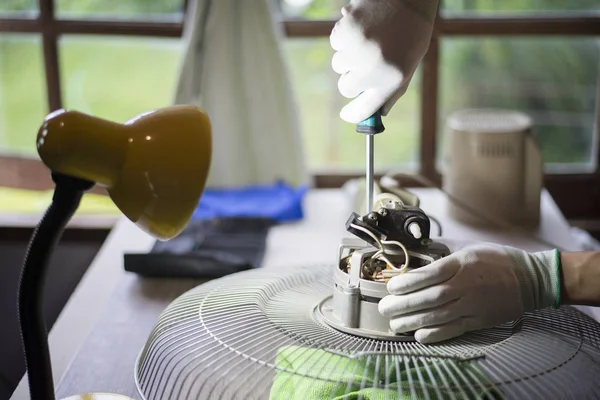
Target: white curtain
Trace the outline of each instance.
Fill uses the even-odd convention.
[[[175,104],[196,104],[207,111],[213,126],[213,158],[207,186],[212,188],[235,187],[256,184],[268,184],[281,180],[292,185],[309,184],[308,175],[305,167],[298,115],[282,47],[283,35],[271,12],[269,0],[197,0],[191,6],[185,26],[185,51],[175,98]]]

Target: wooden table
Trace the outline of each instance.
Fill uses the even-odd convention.
[[[120,218],[115,215],[105,215],[101,214],[97,215],[89,214],[77,215],[72,218],[67,225],[67,229],[109,229],[113,228]],[[43,213],[12,213],[0,212],[0,227],[9,228],[35,228],[43,215]]]
[[[134,362],[160,312],[174,299],[187,290],[203,282],[183,279],[144,279],[123,270],[123,252],[149,251],[154,241],[125,219],[119,221],[50,333],[50,341],[58,398],[85,392],[113,392],[139,398],[133,379]],[[277,268],[292,262],[334,262],[339,241],[346,234],[344,224],[350,212],[348,195],[341,190],[319,190],[308,193],[305,203],[305,218],[301,222],[274,227],[269,234],[263,268]],[[441,221],[445,236],[471,240],[484,240],[515,246],[532,251],[549,248],[524,235],[499,230],[468,227],[450,219],[447,213],[447,201],[443,194],[433,189],[414,189],[415,193],[420,197],[422,210]],[[542,194],[542,219],[537,234],[545,240],[555,243],[568,250],[578,250],[578,245],[569,234],[569,225],[548,193]],[[26,384],[23,379],[12,399],[28,399]],[[581,308],[586,313],[600,319],[599,309]]]

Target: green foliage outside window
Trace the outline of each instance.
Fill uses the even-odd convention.
[[[444,118],[453,110],[477,106],[514,108],[530,113],[536,122],[536,131],[546,162],[588,162],[591,156],[599,62],[599,38],[580,37],[452,37],[440,41],[439,132],[443,133]],[[67,106],[86,108],[99,115],[121,120],[138,112],[140,106],[131,94],[139,89],[126,87],[136,73],[159,83],[153,91],[144,92],[143,106],[169,104],[182,47],[177,41],[148,38],[81,38],[85,43],[77,46],[69,36],[59,47],[63,98]],[[288,39],[285,48],[303,121],[303,129],[310,164],[314,167],[362,167],[363,142],[351,127],[339,120],[338,113],[346,100],[337,95],[337,76],[330,69],[331,52],[327,38],[315,39]],[[0,148],[33,155],[35,149],[30,138],[43,115],[46,96],[43,67],[40,36],[33,34],[0,34]],[[420,108],[419,93],[420,76],[416,76],[409,91],[387,119],[390,133],[379,142],[380,167],[418,161]],[[84,17],[137,18],[181,15],[183,2],[179,0],[55,0],[58,17]],[[443,11],[459,13],[464,10],[487,15],[504,15],[508,13],[599,10],[599,0],[445,0],[441,7]],[[290,18],[337,19],[345,0],[271,0]],[[28,12],[37,10],[37,0],[1,0],[0,12]],[[113,102],[97,98],[111,84],[127,101]],[[93,73],[83,74],[90,59],[94,61]],[[78,94],[75,76],[79,76],[81,89]],[[156,47],[158,56],[151,56]]]

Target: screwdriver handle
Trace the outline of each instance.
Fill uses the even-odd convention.
[[[358,123],[356,127],[356,131],[360,133],[367,134],[371,135],[380,133],[385,130],[384,124],[383,126],[381,111],[379,109],[375,114],[361,122]]]

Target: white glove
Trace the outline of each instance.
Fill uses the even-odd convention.
[[[390,318],[390,330],[399,333],[414,331],[416,340],[422,343],[431,343],[449,339],[470,331],[488,328],[520,318],[524,313],[552,306],[558,307],[560,300],[560,258],[558,250],[553,250],[531,253],[515,248],[489,243],[472,244],[462,248],[450,243],[449,248],[455,252],[442,259],[425,266],[394,277],[386,284],[390,294],[379,302],[379,313]],[[435,239],[443,243],[449,241]]]
[[[336,51],[332,59],[332,69],[342,75],[338,83],[339,91],[344,97],[351,98],[359,97],[341,109],[340,117],[347,122],[356,123],[363,121],[381,109],[382,115],[386,115],[401,96],[405,93],[416,68],[428,49],[439,0],[353,0],[342,9],[342,17],[336,24],[330,36],[331,47]]]

